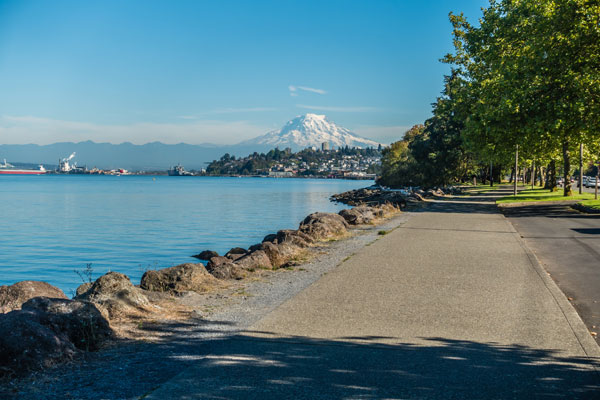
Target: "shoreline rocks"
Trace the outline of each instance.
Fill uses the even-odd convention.
[[[67,297],[62,290],[43,281],[34,281],[29,280],[25,281],[21,281],[9,286],[4,285],[0,287],[0,313],[7,313],[14,310],[19,310],[24,303],[33,298],[42,296],[52,298],[67,299]]]
[[[370,206],[388,203],[404,208],[407,204],[407,196],[397,191],[388,191],[378,188],[365,188],[361,189],[358,189],[336,194],[330,197],[330,200],[336,202],[353,206],[368,205]]]
[[[201,260],[208,261],[214,257],[218,257],[219,255],[217,252],[209,250],[205,250],[196,255],[191,256],[193,257]]]
[[[89,302],[93,304],[100,310],[107,320],[115,320],[135,314],[146,313],[151,303],[143,292],[132,284],[128,276],[117,272],[110,272],[101,276],[90,286],[84,284],[88,289],[74,298],[80,300]]]
[[[146,271],[141,279],[139,287],[134,286],[127,275],[112,271],[91,282],[78,286],[75,298],[70,301],[61,290],[43,282],[25,281],[9,286],[0,286],[0,377],[12,375],[47,367],[70,360],[79,352],[96,350],[116,335],[120,327],[171,318],[187,318],[194,313],[176,300],[190,292],[205,293],[228,287],[232,280],[240,280],[263,272],[301,263],[311,254],[311,249],[325,242],[349,236],[351,228],[365,224],[373,224],[400,211],[407,201],[397,195],[391,201],[388,195],[372,200],[370,188],[345,193],[360,193],[360,197],[345,196],[347,201],[370,198],[371,203],[361,201],[359,206],[336,213],[313,213],[304,218],[296,230],[286,229],[265,236],[263,241],[246,249],[235,247],[222,256],[212,250],[205,250],[192,257],[207,261],[206,265],[199,263],[187,263],[163,269]]]
[[[12,311],[6,314],[0,314],[0,373],[0,377],[7,377],[18,376],[28,372],[45,368],[70,360],[81,351],[94,351],[99,349],[113,334],[108,322],[94,305],[84,301],[43,297],[34,297],[23,304],[21,309]]]
[[[146,271],[141,278],[140,288],[148,291],[165,292],[173,294],[179,294],[183,292],[192,291],[200,293],[206,292],[219,286],[218,279],[209,273],[203,264],[186,263],[163,269]],[[213,257],[217,259],[222,257]]]
[[[396,190],[386,190],[376,187],[358,189],[336,194],[330,197],[330,200],[336,202],[353,206],[359,206],[363,205],[374,206],[389,204],[405,209],[409,202],[419,202],[431,197],[442,197],[449,195],[462,194],[462,189],[452,186],[440,188],[434,188],[426,190],[421,189],[405,190],[403,192]]]

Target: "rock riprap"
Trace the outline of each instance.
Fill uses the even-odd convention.
[[[343,236],[343,235],[347,234],[349,226],[345,219],[341,216],[337,214],[316,212],[311,214],[304,219],[299,226],[299,230],[315,240],[324,240]]]
[[[141,280],[140,287],[145,290],[161,292],[168,292],[174,294],[190,291],[201,293],[212,290],[220,286],[218,280],[207,271],[203,264],[187,263],[159,270],[151,270],[144,273]]]
[[[207,261],[206,267],[200,263],[187,263],[168,268],[145,272],[138,287],[134,286],[127,275],[116,272],[110,272],[78,287],[75,299],[69,300],[61,290],[44,282],[25,281],[9,286],[0,286],[0,376],[8,376],[57,364],[73,358],[79,352],[99,349],[108,338],[122,335],[123,329],[147,320],[154,321],[181,318],[192,315],[194,311],[174,300],[188,292],[205,293],[231,286],[226,280],[239,280],[264,270],[272,270],[303,262],[310,254],[312,247],[347,236],[352,226],[375,223],[400,211],[405,199],[395,192],[382,194],[369,189],[363,189],[345,197],[360,200],[359,206],[336,213],[312,213],[301,222],[297,230],[282,230],[266,236],[263,241],[246,249],[235,247],[222,256],[212,250],[205,250],[193,257]],[[440,195],[440,190],[421,192],[424,197]],[[378,196],[376,201],[364,202],[370,196]]]
[[[22,304],[35,297],[45,297],[63,299],[67,299],[67,297],[62,290],[43,281],[34,281],[28,280],[26,281],[21,281],[9,286],[0,286],[0,313],[6,313],[11,311],[20,309]]]
[[[12,311],[6,314],[0,314],[0,376],[12,376],[35,370],[46,368],[71,359],[80,351],[98,350],[106,340],[112,337],[112,332],[107,321],[93,304],[84,301],[43,297],[34,297],[23,304],[20,310]]]
[[[146,295],[138,288],[133,285],[128,276],[117,272],[109,272],[97,279],[91,286],[85,284],[79,287],[77,292],[83,292],[74,298],[76,299],[91,302],[100,310],[107,319],[114,320],[127,317],[136,314],[148,312],[151,310],[151,305]]]
[[[191,256],[201,260],[208,261],[212,258],[214,257],[218,257],[220,255],[215,251],[209,250],[205,250],[196,255]]]

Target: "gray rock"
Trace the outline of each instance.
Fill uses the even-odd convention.
[[[60,289],[45,282],[39,281],[21,281],[9,286],[0,286],[0,313],[6,313],[11,311],[20,309],[23,303],[32,298],[39,297],[44,297],[66,299],[68,298]]]
[[[212,260],[208,262],[206,268],[209,273],[216,278],[226,280],[236,279],[238,280],[243,278],[248,275],[248,271],[240,266],[235,264],[229,259],[226,259],[229,261],[223,262],[218,262],[214,264]]]
[[[272,264],[268,256],[265,251],[261,250],[257,250],[242,257],[233,263],[238,266],[247,270],[264,269],[272,269]]]
[[[150,302],[141,290],[133,285],[128,276],[117,272],[109,272],[96,280],[88,290],[75,297],[74,299],[88,301],[96,305],[107,319],[111,320],[116,319],[140,312],[145,311],[145,307],[149,306]]]
[[[110,339],[113,335],[108,323],[94,305],[88,302],[73,300],[42,297],[34,297],[22,305],[22,309],[5,314],[0,314],[0,369],[0,376],[20,375],[26,372],[47,368],[72,359],[75,354],[81,350],[91,351],[99,349],[106,340]]]
[[[143,275],[140,286],[143,289],[151,291],[163,292],[167,292],[175,294],[187,291],[192,291],[200,293],[214,289],[218,284],[217,280],[207,270],[202,264],[187,263],[155,271],[148,271]],[[216,259],[222,257],[212,257]]]
[[[191,257],[194,257],[198,259],[208,261],[212,258],[214,257],[218,257],[220,255],[216,252],[211,250],[205,250],[198,254]]]
[[[299,231],[303,232],[315,240],[323,240],[340,236],[346,233],[349,226],[343,217],[337,214],[329,213],[321,213],[317,212],[309,215],[300,223]]]

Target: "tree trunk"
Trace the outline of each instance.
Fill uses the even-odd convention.
[[[562,147],[563,152],[564,170],[564,185],[563,196],[571,196],[572,194],[571,184],[570,177],[570,171],[571,167],[570,162],[569,142],[564,139]]]
[[[536,176],[536,171],[535,160],[532,161],[531,174],[531,182],[532,188],[533,190],[535,186]]]
[[[510,178],[509,179],[509,183],[513,183],[514,175],[515,172],[514,167],[511,170]]]
[[[553,192],[557,191],[556,182],[556,164],[555,160],[551,160],[546,170],[546,176],[545,189],[548,189]]]
[[[545,182],[544,181],[544,169],[542,166],[538,166],[537,168],[538,172],[537,174],[539,182],[539,186],[543,187]]]

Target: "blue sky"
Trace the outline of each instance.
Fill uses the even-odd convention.
[[[0,0],[0,144],[95,140],[93,141],[146,143],[157,140],[167,143],[235,143],[276,129],[295,116],[308,112],[328,115],[331,120],[366,137],[385,143],[398,139],[407,128],[428,118],[448,67],[437,60],[452,49],[451,26],[447,18],[449,11],[462,12],[474,23],[488,0],[358,1],[186,1],[131,0],[125,1]]]

